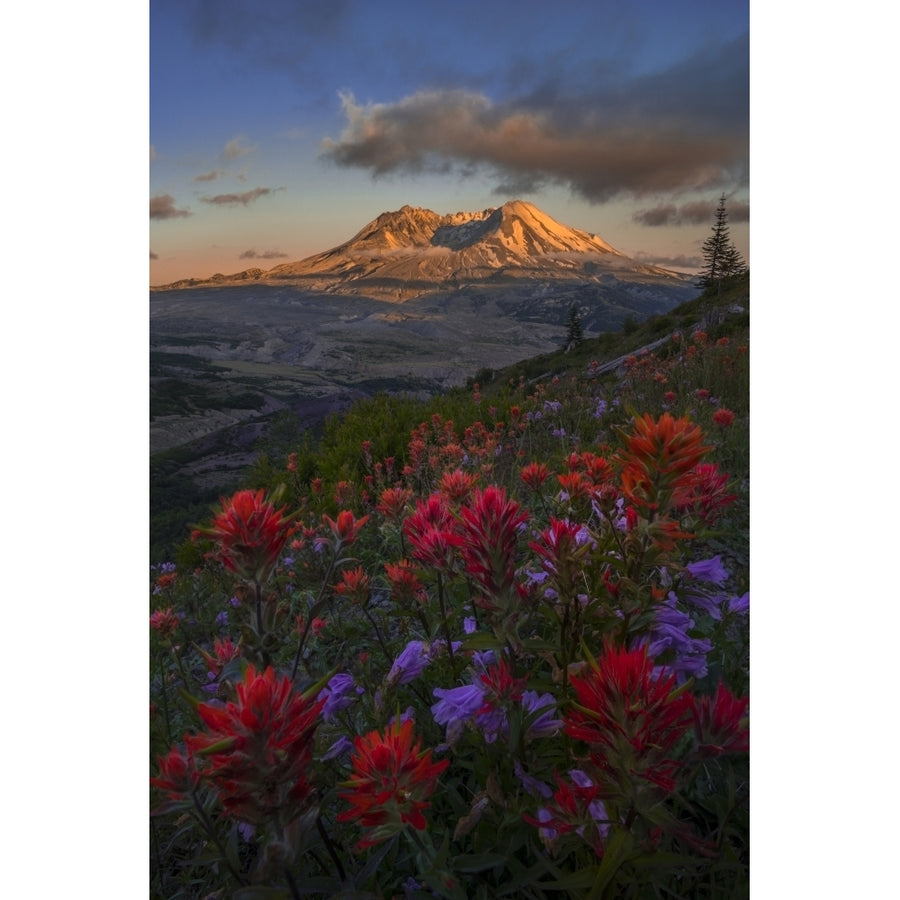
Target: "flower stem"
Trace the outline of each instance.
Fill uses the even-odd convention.
[[[295,679],[297,671],[302,654],[312,623],[313,617],[312,610],[316,609],[324,596],[325,591],[337,561],[337,552],[335,552],[330,562],[329,567],[324,578],[319,594],[312,608],[308,610],[305,619],[303,631],[300,638],[291,674],[291,681]]]
[[[346,881],[346,874],[340,859],[336,852],[335,848],[321,818],[321,814],[316,816],[316,826],[330,856],[336,867],[340,879],[342,883]]]
[[[198,820],[215,845],[222,859],[225,863],[231,873],[241,886],[246,886],[247,883],[240,873],[235,870],[217,834],[213,825],[199,801],[196,793],[192,793],[192,797],[197,813]]]

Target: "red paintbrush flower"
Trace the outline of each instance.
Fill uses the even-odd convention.
[[[702,430],[685,417],[676,420],[668,413],[664,413],[656,422],[648,413],[635,420],[632,433],[626,437],[624,450],[618,456],[623,468],[621,479],[623,494],[646,515],[665,508],[670,504],[680,505],[690,492],[695,481],[694,470],[711,448],[703,443],[704,437]]]
[[[150,778],[150,783],[164,791],[168,794],[169,801],[153,811],[155,813],[164,812],[171,802],[177,803],[188,798],[196,788],[200,778],[194,758],[190,753],[183,753],[177,748],[173,747],[167,756],[158,758],[160,776]]]
[[[298,528],[290,522],[292,516],[283,516],[284,508],[278,509],[266,499],[263,491],[244,490],[236,493],[230,500],[222,499],[222,511],[209,527],[194,529],[192,537],[204,536],[212,538],[218,545],[218,555],[224,566],[245,580],[262,584],[267,580],[281,553],[287,540]]]
[[[707,696],[693,698],[694,727],[699,746],[699,751],[702,756],[714,756],[726,753],[741,753],[749,751],[749,728],[746,714],[749,698],[736,698],[720,681],[714,698]]]
[[[357,520],[352,511],[343,510],[338,513],[337,519],[333,520],[326,515],[322,515],[322,522],[331,530],[333,537],[333,547],[336,555],[342,547],[350,545],[355,542],[361,529],[368,521],[371,516],[365,515]]]
[[[651,782],[669,792],[675,789],[674,775],[681,764],[669,755],[691,724],[691,698],[676,690],[674,675],[663,674],[654,678],[654,664],[644,648],[632,651],[617,648],[607,641],[600,660],[590,660],[585,674],[572,676],[571,682],[579,701],[564,718],[566,734],[589,744],[591,761],[626,797],[634,790],[635,780]]]
[[[587,531],[583,526],[551,517],[549,527],[540,532],[536,541],[530,542],[529,547],[538,555],[542,570],[550,577],[546,583],[554,589],[562,601],[566,602],[577,596],[582,577],[582,565],[591,548],[591,543],[583,538]]]
[[[432,494],[426,501],[417,500],[416,511],[404,520],[403,529],[404,533],[410,542],[412,555],[418,561],[441,571],[449,570],[453,563],[454,548],[459,545],[460,539],[456,531],[456,521],[441,496]]]
[[[408,824],[421,831],[428,827],[423,812],[430,806],[428,799],[435,790],[438,776],[449,766],[449,760],[431,762],[431,750],[420,751],[420,740],[414,740],[412,719],[401,723],[396,719],[383,734],[376,730],[355,738],[355,752],[352,759],[353,773],[343,786],[349,789],[339,795],[352,807],[337,816],[339,821],[357,821],[369,832],[357,845],[359,849],[374,845],[402,831]]]
[[[439,486],[440,493],[451,503],[458,504],[467,501],[478,482],[478,476],[455,469],[453,472],[445,472],[440,479]]]
[[[738,499],[739,495],[727,492],[729,477],[726,473],[720,473],[716,464],[702,464],[694,470],[693,485],[688,495],[684,497],[678,511],[683,512],[692,512],[708,525],[713,525],[718,521],[726,507]]]
[[[376,511],[387,518],[398,522],[403,517],[407,504],[412,500],[413,494],[412,490],[404,488],[395,487],[386,489],[381,493],[379,504],[375,507]]]
[[[334,588],[336,593],[346,597],[354,604],[363,604],[367,601],[370,591],[370,579],[361,566],[351,570],[343,570],[342,579]]]
[[[531,462],[523,468],[520,474],[521,479],[531,490],[538,490],[540,487],[549,476],[549,469],[545,463],[541,463]]]
[[[734,422],[735,416],[734,412],[724,407],[721,407],[712,414],[712,421],[718,426],[723,429],[729,426]]]
[[[158,610],[151,614],[149,621],[152,628],[157,631],[164,637],[171,637],[176,630],[180,620],[171,607],[162,610]]]
[[[515,501],[508,498],[504,489],[491,485],[483,491],[476,491],[471,506],[461,508],[461,536],[460,553],[468,573],[478,585],[484,595],[483,600],[488,605],[500,600],[500,606],[506,607],[516,586],[515,571],[519,529],[528,519],[528,513]]]
[[[209,758],[204,777],[217,788],[225,812],[243,821],[261,824],[277,813],[283,822],[288,822],[303,810],[312,792],[307,776],[312,757],[314,736],[324,700],[316,702],[294,691],[291,680],[284,676],[276,676],[271,666],[261,675],[249,664],[242,682],[237,685],[237,703],[231,702],[224,706],[198,705],[198,712],[207,728],[206,732],[185,737],[189,753]]]
[[[400,602],[423,602],[425,598],[424,587],[418,577],[416,568],[407,560],[402,560],[397,564],[385,563],[385,571],[391,587],[391,596]]]

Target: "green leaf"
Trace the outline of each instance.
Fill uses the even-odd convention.
[[[497,853],[483,853],[481,854],[461,856],[456,858],[453,862],[453,869],[459,872],[472,874],[484,871],[499,865],[505,864],[507,858],[505,854]]]
[[[236,890],[233,894],[233,900],[290,900],[290,892],[286,889],[282,888],[259,886],[248,886]]]
[[[634,840],[630,832],[617,827],[613,832],[611,840],[607,843],[602,861],[597,872],[596,879],[587,900],[600,900],[606,888],[611,882],[622,865],[626,860],[634,844]]]

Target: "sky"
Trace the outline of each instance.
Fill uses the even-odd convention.
[[[686,271],[696,271],[719,197],[725,194],[731,238],[749,264],[750,9],[748,0],[639,0],[626,4],[604,0],[459,0],[453,3],[402,0],[309,2],[294,0],[149,0],[150,284],[159,284],[299,260],[343,243],[379,214],[409,204],[442,213],[483,210],[513,199],[526,199],[563,224],[597,234],[628,256]]]

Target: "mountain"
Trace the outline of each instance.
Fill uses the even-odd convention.
[[[328,251],[265,271],[255,268],[228,276],[216,275],[207,280],[189,279],[153,289],[168,290],[202,286],[260,283],[297,285],[314,292],[361,295],[402,302],[415,297],[475,286],[510,285],[520,281],[561,282],[588,284],[614,279],[620,282],[684,288],[689,276],[634,261],[596,235],[561,224],[529,202],[514,200],[492,209],[441,215],[426,209],[408,206],[377,216],[348,241]]]

